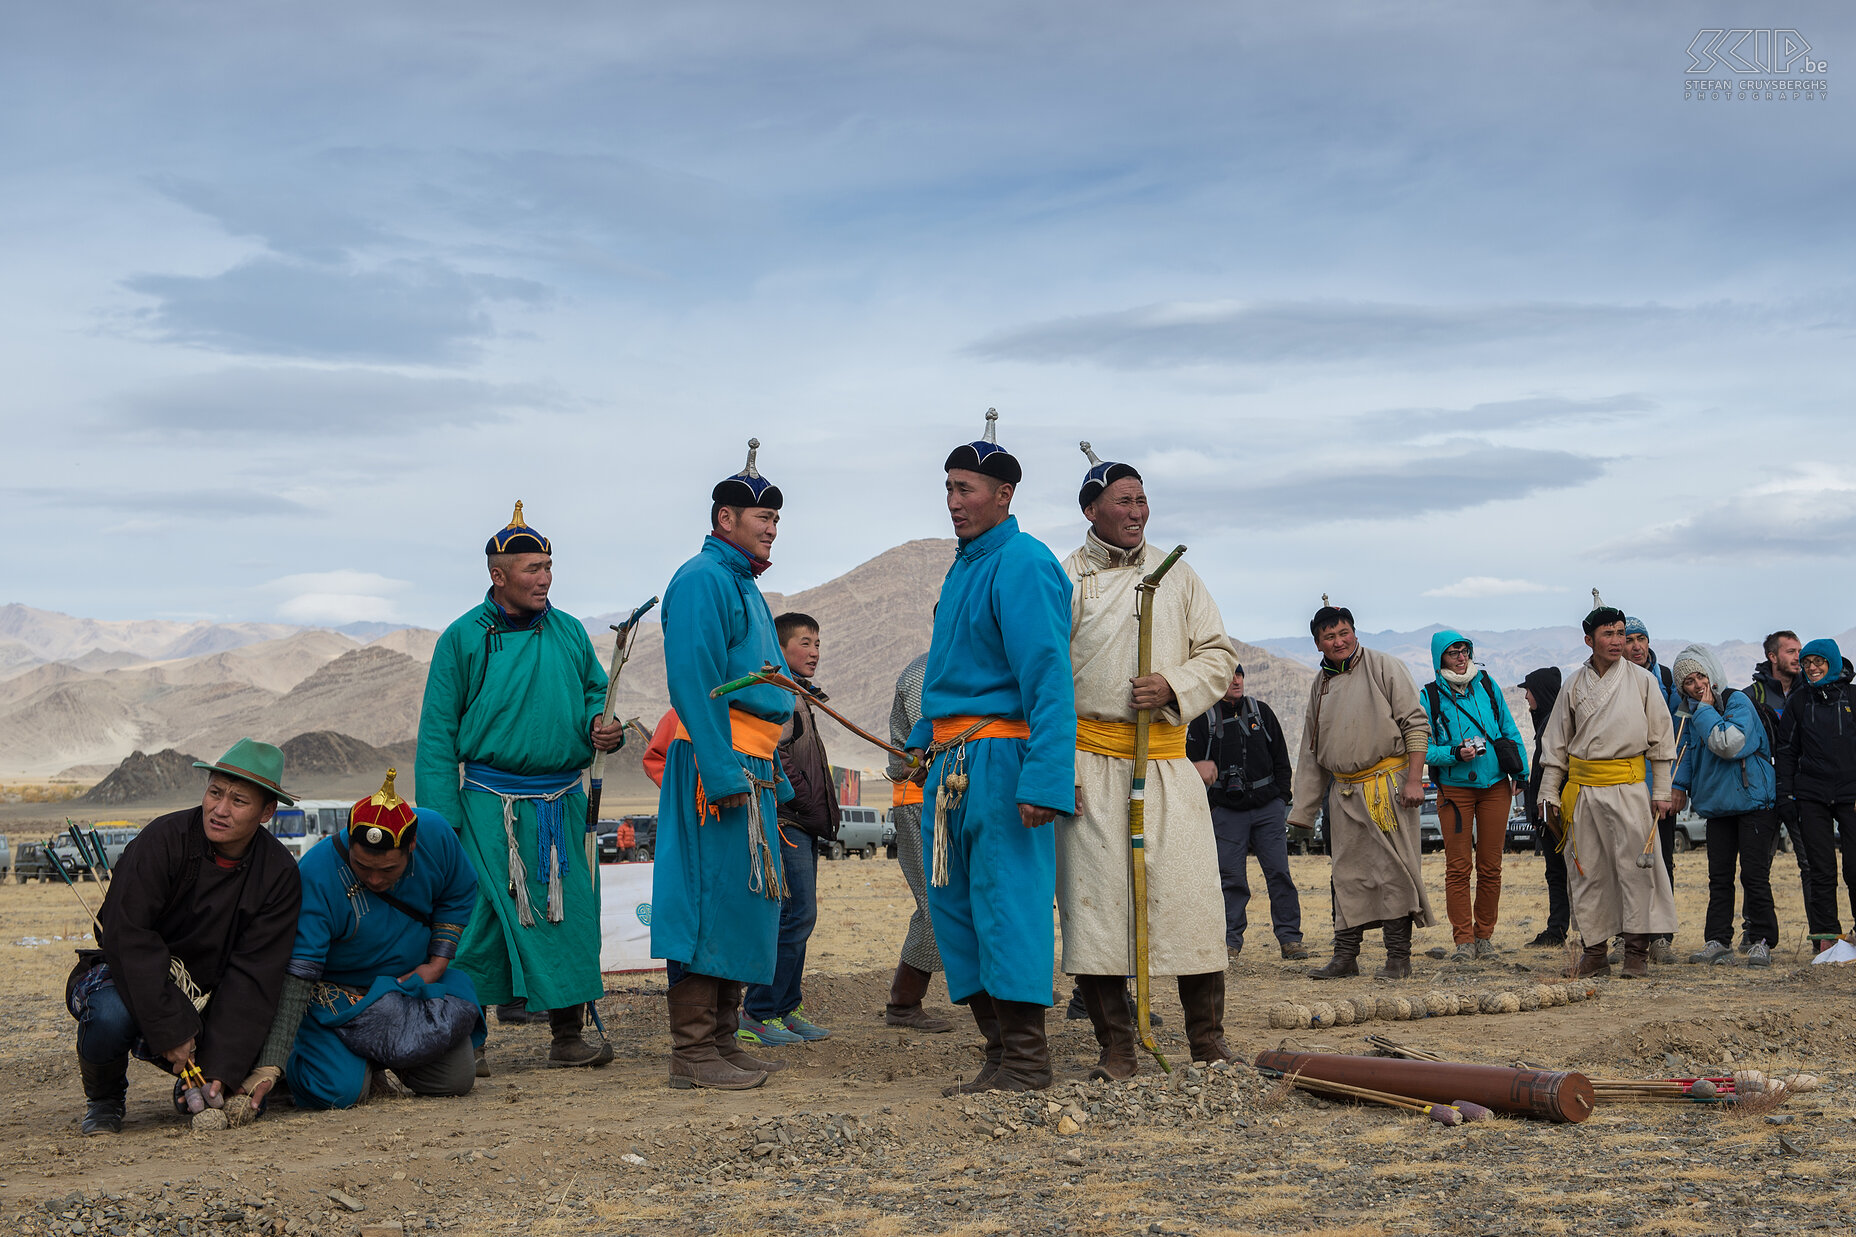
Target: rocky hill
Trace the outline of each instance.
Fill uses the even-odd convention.
[[[83,803],[118,805],[168,801],[198,793],[204,774],[192,766],[198,758],[168,748],[150,756],[136,750],[78,801]]]

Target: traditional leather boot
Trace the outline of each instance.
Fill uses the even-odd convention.
[[[667,991],[669,1020],[673,1049],[669,1064],[669,1085],[679,1089],[704,1088],[742,1090],[760,1086],[767,1078],[765,1070],[742,1070],[719,1056],[715,1041],[719,1030],[717,1012],[719,980],[715,977],[688,973]]]
[[[529,1009],[524,998],[516,998],[515,1000],[495,1006],[496,1019],[499,1023],[512,1025],[523,1024],[538,1024],[548,1019],[548,1011],[537,1011]]]
[[[1001,1026],[996,1004],[991,996],[983,991],[969,997],[968,1006],[985,1041],[985,1059],[981,1069],[972,1081],[943,1088],[943,1096],[982,1092],[993,1088],[1003,1059],[1004,1049]]]
[[[128,1059],[126,1055],[102,1064],[88,1062],[79,1054],[80,1077],[88,1105],[79,1127],[85,1136],[120,1133],[126,1110],[127,1070]]]
[[[1621,978],[1647,978],[1649,974],[1649,951],[1651,938],[1649,934],[1627,933],[1623,935],[1624,949],[1624,961],[1621,971]]]
[[[1004,1091],[1027,1091],[1048,1089],[1052,1080],[1049,1047],[1045,1027],[1046,1006],[1040,1004],[995,999],[994,1004],[999,1022],[1003,1051],[998,1071],[990,1084],[991,1088]]]
[[[1137,1029],[1122,997],[1123,976],[1076,976],[1076,983],[1090,1018],[1100,1050],[1098,1064],[1090,1073],[1090,1079],[1125,1080],[1138,1073],[1139,1065],[1135,1049]]]
[[[1375,972],[1375,977],[1383,979],[1401,979],[1411,977],[1410,950],[1412,931],[1412,923],[1409,917],[1384,921],[1381,927],[1387,953],[1385,965]]]
[[[1310,970],[1308,974],[1311,978],[1322,980],[1359,975],[1357,959],[1367,924],[1344,929],[1335,929],[1333,955],[1324,966]]]
[[[549,1068],[590,1066],[595,1067],[604,1065],[614,1059],[611,1044],[603,1039],[597,1047],[582,1036],[584,1021],[584,1005],[576,1005],[562,1009],[550,1009],[548,1014],[552,1035],[552,1042],[546,1063]]]
[[[1586,944],[1579,958],[1568,967],[1565,973],[1568,978],[1581,978],[1593,976],[1609,976],[1611,972],[1611,965],[1607,958],[1608,942],[1601,940],[1594,944]]]
[[[927,1014],[921,1005],[931,980],[931,974],[902,962],[896,968],[888,998],[885,1016],[886,1026],[905,1027],[932,1033],[950,1032],[953,1028],[953,1022]]]
[[[714,1040],[717,1053],[721,1059],[738,1069],[748,1072],[762,1071],[769,1074],[783,1070],[787,1062],[754,1057],[743,1049],[737,1035],[739,1028],[740,1004],[746,985],[740,982],[717,979],[716,1032]]]
[[[1177,979],[1192,1062],[1234,1061],[1225,1043],[1223,1021],[1225,994],[1225,974],[1221,971],[1194,975],[1181,975]]]

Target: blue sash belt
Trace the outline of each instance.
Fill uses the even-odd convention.
[[[464,787],[496,795],[502,800],[506,840],[509,852],[510,893],[516,900],[519,921],[524,927],[534,924],[527,885],[529,878],[524,870],[514,834],[514,806],[520,800],[535,801],[537,817],[537,871],[532,880],[549,888],[547,917],[551,923],[562,921],[561,873],[569,862],[563,797],[580,787],[581,771],[577,769],[534,775],[517,775],[477,762],[465,762]]]

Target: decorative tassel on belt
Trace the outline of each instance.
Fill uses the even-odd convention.
[[[953,755],[937,789],[935,804],[931,885],[944,888],[949,883],[949,816],[960,804],[969,785],[969,776],[965,771],[965,744],[953,749]]]
[[[776,787],[777,781],[760,779],[747,774],[752,787],[747,804],[747,827],[750,864],[749,889],[775,902],[783,901],[788,892],[779,855],[768,842],[762,805],[762,793]]]

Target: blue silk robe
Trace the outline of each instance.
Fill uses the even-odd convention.
[[[734,750],[728,713],[732,707],[779,725],[791,717],[792,699],[784,690],[762,684],[713,700],[708,693],[718,685],[749,675],[769,662],[785,671],[772,616],[758,589],[747,555],[711,534],[698,554],[680,567],[664,593],[663,622],[667,677],[672,706],[691,738],[670,743],[661,788],[654,866],[651,935],[653,956],[677,962],[692,972],[747,983],[769,984],[774,976],[780,902],[751,886],[748,808],[744,805],[699,818],[696,808],[698,777],[708,803],[750,791],[749,775],[777,786],[759,791],[763,835],[776,855],[783,851],[775,806],[794,794],[779,763],[751,757]]]
[[[457,963],[470,974],[486,1004],[502,1004],[521,996],[533,1010],[566,1008],[601,998],[598,871],[588,872],[584,847],[585,794],[577,788],[559,800],[567,841],[562,848],[563,920],[549,923],[545,915],[548,869],[539,852],[537,802],[516,802],[514,827],[535,922],[524,927],[509,886],[509,863],[500,796],[460,785],[459,762],[479,762],[512,775],[535,777],[580,771],[592,763],[591,725],[603,708],[607,677],[582,623],[551,608],[526,627],[513,627],[496,603],[487,599],[450,625],[439,639],[429,671],[419,727],[415,786],[418,803],[452,821],[479,876],[481,903],[460,947]]]
[[[942,886],[932,884],[936,795],[954,753],[936,759],[924,789],[922,828],[930,912],[951,999],[962,1003],[979,991],[1004,1000],[1051,1005],[1054,957],[1055,833],[1063,819],[1035,830],[1023,827],[1018,803],[1074,813],[1076,720],[1070,652],[1070,582],[1052,552],[1010,518],[961,545],[942,585],[922,694],[922,718],[910,736],[910,747],[929,747],[934,719],[968,715],[1028,721],[1030,739],[987,738],[964,744],[968,789],[948,819],[948,882]]]
[[[359,1102],[368,1087],[368,1063],[341,1043],[332,1025],[357,1015],[382,994],[396,988],[430,1000],[455,995],[477,1004],[477,993],[467,973],[454,964],[432,985],[408,974],[434,956],[450,956],[477,906],[478,876],[453,830],[433,812],[421,810],[414,852],[406,872],[389,891],[394,898],[433,917],[431,929],[367,891],[352,874],[330,837],[310,849],[299,865],[304,898],[288,970],[293,976],[367,990],[369,996],[351,1009],[331,1010],[312,1001],[284,1070],[298,1107],[347,1108]],[[472,1040],[482,1044],[485,1030],[480,1018]]]

